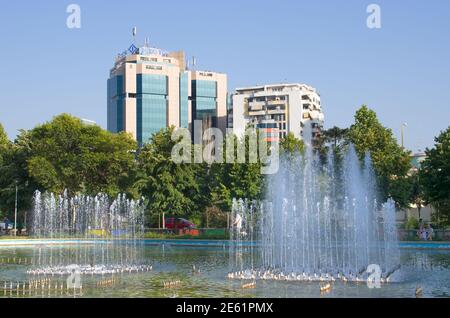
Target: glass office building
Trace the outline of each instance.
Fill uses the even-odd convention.
[[[142,48],[135,48],[118,56],[108,79],[108,131],[117,132],[125,131],[133,135],[140,145],[147,143],[153,134],[166,127],[172,126],[193,129],[193,121],[198,120],[208,120],[212,125],[225,131],[227,124],[226,118],[227,114],[227,74],[189,70],[186,66],[184,52],[174,52],[170,53],[154,48],[144,47]]]

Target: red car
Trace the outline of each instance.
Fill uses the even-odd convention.
[[[165,221],[165,228],[168,229],[179,229],[177,230],[191,229],[195,228],[195,224],[185,219],[181,218],[167,218]]]

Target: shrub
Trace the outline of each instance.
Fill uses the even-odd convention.
[[[406,223],[405,225],[405,229],[408,230],[414,230],[419,228],[419,221],[415,218],[414,217],[410,217]]]

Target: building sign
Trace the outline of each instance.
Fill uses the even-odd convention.
[[[139,53],[139,49],[133,44],[128,48],[128,51],[132,54],[137,54]]]
[[[146,69],[153,70],[162,70],[162,66],[156,66],[150,65],[146,65]]]

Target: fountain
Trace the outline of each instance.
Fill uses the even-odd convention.
[[[80,195],[69,197],[66,190],[62,195],[56,195],[52,193],[41,193],[37,191],[34,197],[33,222],[31,232],[33,238],[44,240],[49,243],[49,246],[35,248],[33,252],[33,268],[28,270],[28,274],[35,275],[72,275],[75,267],[78,273],[88,275],[101,275],[119,273],[134,273],[152,270],[151,266],[144,263],[142,240],[144,229],[144,207],[143,200],[137,201],[129,200],[123,195],[119,195],[115,200],[111,200],[107,195],[101,194],[94,197]]]
[[[252,280],[261,279],[308,281],[366,281],[368,277],[367,268],[371,263],[380,268],[382,282],[390,281],[392,275],[399,267],[400,262],[395,219],[395,206],[391,200],[382,205],[377,202],[376,181],[370,158],[368,155],[362,164],[352,145],[340,160],[330,153],[325,164],[309,149],[302,155],[289,156],[281,158],[279,172],[269,178],[266,199],[262,203],[234,200],[230,236],[233,243],[230,249],[230,263],[232,268],[228,278]],[[252,250],[247,246],[251,243],[257,246]]]

